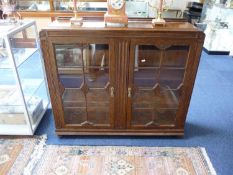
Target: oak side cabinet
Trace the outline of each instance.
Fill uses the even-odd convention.
[[[103,22],[84,22],[83,27],[71,27],[69,23],[52,23],[48,28],[44,29],[40,32],[41,45],[45,64],[53,112],[56,126],[56,133],[59,135],[171,135],[182,136],[184,133],[184,127],[193,87],[198,67],[204,39],[204,34],[189,23],[179,22],[168,22],[165,27],[159,27],[153,28],[150,22],[140,21],[142,22],[129,22],[128,27],[123,28],[109,27],[105,27]]]

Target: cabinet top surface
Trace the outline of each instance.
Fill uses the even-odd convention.
[[[187,22],[167,22],[165,26],[159,26],[153,27],[150,21],[129,21],[128,26],[126,27],[120,27],[115,25],[113,26],[109,26],[105,27],[105,23],[101,21],[102,22],[84,22],[82,26],[71,26],[69,22],[58,22],[56,21],[52,23],[47,27],[42,30],[56,31],[65,30],[89,30],[108,31],[139,31],[137,30],[144,31],[194,31],[199,31],[196,27],[191,24]]]

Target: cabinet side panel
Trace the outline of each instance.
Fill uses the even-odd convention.
[[[51,47],[50,49],[48,42],[45,37],[40,37],[42,53],[43,54],[43,58],[46,72],[48,84],[50,96],[52,107],[54,117],[56,126],[57,129],[62,128],[62,122],[60,119],[60,114],[62,114],[63,113],[61,108],[60,108],[58,103],[57,102],[57,93],[60,93],[55,89],[59,89],[54,86],[54,79],[52,75],[53,69],[55,69],[55,66],[51,64],[51,58],[50,51]],[[45,33],[44,31],[43,33]],[[40,35],[42,35],[41,33]],[[53,52],[52,50],[51,52]]]
[[[194,85],[197,72],[200,60],[202,50],[204,41],[204,35],[199,35],[201,36],[199,39],[195,40],[192,41],[194,42],[190,45],[190,49],[188,61],[185,75],[184,80],[183,94],[181,102],[179,106],[179,109],[177,113],[177,127],[180,128],[184,128],[185,123],[189,106],[191,98]]]

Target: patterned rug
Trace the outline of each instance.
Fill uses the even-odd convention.
[[[0,175],[19,175],[23,174],[28,175],[106,175],[183,175],[217,175],[206,153],[204,148],[172,147],[119,147],[77,146],[67,146],[45,145],[45,135],[40,137],[24,138],[12,139],[0,138]]]
[[[35,154],[39,154],[37,150],[41,150],[43,148],[45,141],[45,137],[41,136],[43,137],[20,138],[14,138],[4,137],[0,138],[0,175],[6,175],[4,174],[13,175],[20,175],[24,173],[25,169],[28,165],[29,162],[33,162],[34,157],[36,157]]]
[[[206,153],[204,148],[191,148],[169,147],[96,147],[62,146],[49,145],[44,147],[43,154],[34,167],[28,170],[27,174],[40,175],[117,175],[187,175],[214,175],[216,174]]]

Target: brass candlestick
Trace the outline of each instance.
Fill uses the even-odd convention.
[[[163,18],[163,11],[168,9],[168,5],[166,4],[168,4],[166,0],[159,0],[159,3],[160,4],[156,3],[153,5],[152,6],[149,2],[149,6],[154,9],[155,13],[157,13],[157,18],[156,18],[152,20],[152,24],[154,27],[157,26],[165,26],[166,22]],[[171,0],[171,4],[173,1],[174,0]],[[154,1],[157,2],[158,2],[157,0]]]
[[[71,25],[76,25],[81,26],[83,23],[83,18],[78,16],[77,1],[78,0],[74,0],[73,2],[74,8],[74,12],[73,10],[74,14],[74,17],[70,19]]]

